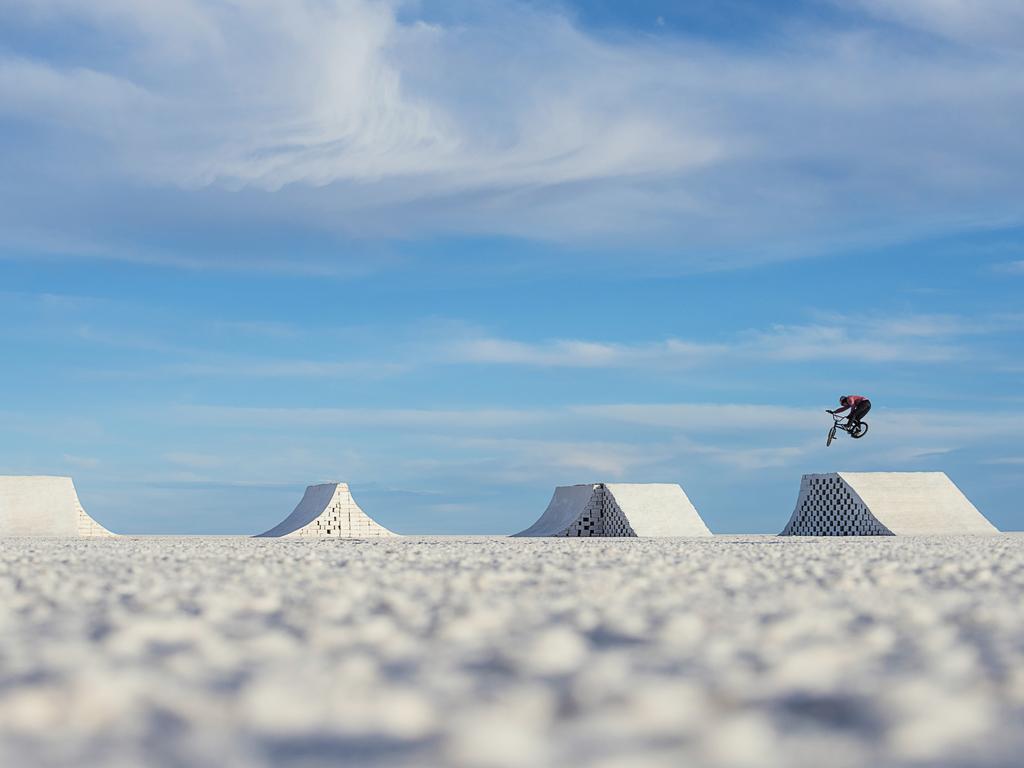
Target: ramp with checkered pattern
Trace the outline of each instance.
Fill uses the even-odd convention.
[[[999,532],[974,506],[944,472],[880,472],[858,473],[836,473],[803,475],[796,507],[789,522],[780,535],[811,536],[946,535],[965,534],[994,534]]]

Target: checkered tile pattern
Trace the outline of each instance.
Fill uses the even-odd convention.
[[[796,510],[781,535],[814,536],[864,536],[893,535],[871,513],[849,486],[839,475],[811,475],[803,477]]]
[[[603,484],[599,484],[594,487],[594,492],[583,513],[564,531],[557,535],[569,537],[633,537],[637,535],[630,526],[626,516]]]
[[[328,537],[351,538],[383,537],[396,535],[373,520],[358,506],[345,484],[340,484],[326,510],[312,522],[289,535],[305,537]]]

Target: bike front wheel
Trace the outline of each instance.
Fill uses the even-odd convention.
[[[864,436],[868,431],[868,424],[864,422],[859,422],[854,428],[850,430],[850,434],[852,438],[858,439]]]
[[[836,435],[836,428],[834,425],[829,432],[826,443],[826,447],[830,446]]]

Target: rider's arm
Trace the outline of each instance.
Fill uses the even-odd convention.
[[[846,405],[832,411],[832,413],[838,414],[846,411],[850,409],[851,407],[850,405]]]

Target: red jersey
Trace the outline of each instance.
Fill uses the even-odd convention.
[[[834,412],[839,413],[845,411],[853,407],[866,400],[868,398],[858,395],[846,395],[847,404],[838,409]]]

